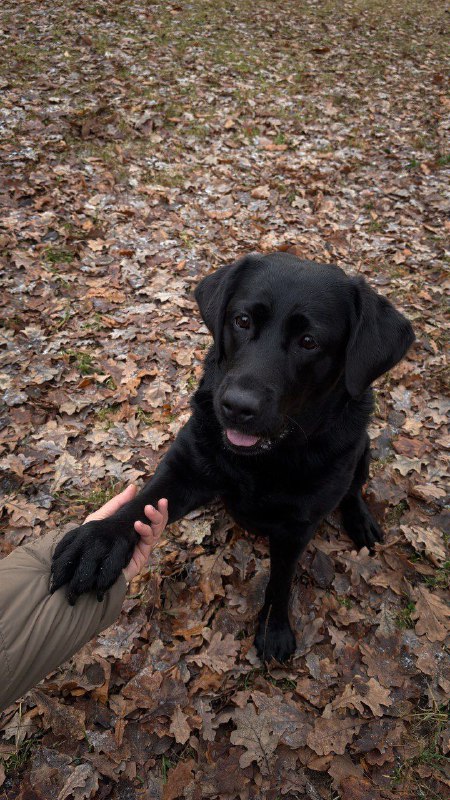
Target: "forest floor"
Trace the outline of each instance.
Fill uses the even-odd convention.
[[[189,413],[189,397],[199,378],[210,338],[190,293],[201,275],[248,252],[285,249],[362,274],[412,319],[418,340],[406,359],[379,383],[371,435],[374,459],[366,497],[387,535],[374,557],[354,551],[335,517],[326,520],[298,567],[291,611],[299,648],[289,664],[262,666],[251,643],[267,577],[268,548],[235,526],[220,507],[202,511],[168,530],[168,543],[154,553],[151,569],[133,583],[120,620],[0,717],[0,798],[28,800],[167,800],[186,799],[439,800],[449,794],[447,701],[450,687],[449,661],[444,643],[450,621],[445,599],[449,575],[447,489],[449,434],[445,427],[449,406],[445,384],[445,293],[449,286],[445,192],[449,182],[448,103],[445,93],[446,6],[438,0],[364,0],[258,0],[196,0],[170,3],[129,0],[4,1],[0,15],[1,264],[3,273],[1,361],[2,555],[56,527],[70,527],[128,483],[148,477]]]

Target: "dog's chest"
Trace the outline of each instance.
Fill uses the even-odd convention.
[[[227,498],[227,504],[244,508],[249,511],[279,504],[289,504],[293,501],[312,494],[316,489],[320,477],[293,458],[288,462],[284,460],[269,460],[265,463],[263,459],[257,460],[249,457],[242,463],[232,459],[219,460],[218,467],[221,473],[221,484],[223,488],[223,496]]]

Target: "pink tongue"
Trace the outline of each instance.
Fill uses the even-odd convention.
[[[259,441],[260,437],[250,435],[246,435],[238,431],[231,429],[226,429],[226,435],[228,439],[233,445],[241,447],[249,447],[255,445]]]

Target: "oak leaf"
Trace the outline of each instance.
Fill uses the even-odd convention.
[[[339,755],[343,755],[347,746],[353,739],[355,734],[359,732],[362,722],[354,717],[346,717],[342,718],[336,717],[329,718],[321,717],[315,720],[313,729],[307,734],[307,745],[319,755],[326,755],[333,753]]]
[[[253,691],[252,698],[260,714],[264,714],[271,719],[273,733],[277,735],[281,743],[295,749],[302,747],[306,744],[306,737],[308,732],[311,728],[307,715],[293,701],[289,701],[282,695],[269,696],[260,691]]]
[[[346,685],[342,694],[327,705],[324,711],[324,715],[330,715],[331,712],[338,709],[355,708],[358,712],[362,714],[364,710],[364,705],[370,708],[373,714],[379,717],[383,716],[384,712],[381,706],[389,707],[392,703],[388,689],[382,687],[374,678],[370,678],[366,683],[360,676],[355,676],[354,683]]]
[[[225,561],[222,552],[217,554],[201,556],[196,560],[196,565],[199,569],[201,574],[199,585],[208,605],[215,596],[225,597],[225,592],[222,583],[222,576],[231,575],[234,569]]]
[[[444,641],[450,629],[450,609],[439,596],[431,592],[421,585],[418,585],[412,594],[416,604],[416,608],[411,615],[413,620],[417,620],[415,630],[418,636],[425,635],[430,642]]]
[[[174,736],[176,742],[180,744],[185,744],[189,739],[191,732],[186,716],[182,711],[178,704],[171,718],[171,723],[168,731]]]
[[[58,490],[67,482],[80,475],[82,468],[81,463],[73,456],[67,452],[63,452],[55,464],[55,469],[52,487],[52,491],[54,492]]]
[[[279,742],[279,737],[273,733],[273,722],[271,713],[266,710],[257,715],[254,704],[250,703],[243,709],[236,709],[233,716],[237,729],[230,734],[230,742],[235,745],[242,745],[247,751],[240,756],[240,764],[242,768],[246,768],[253,762],[257,763],[263,775],[268,775],[270,771],[272,758]]]
[[[199,653],[186,658],[186,662],[193,662],[201,666],[206,666],[214,672],[221,673],[229,671],[235,664],[236,658],[240,645],[231,634],[226,634],[224,639],[219,631],[213,634],[210,644],[207,649]]]
[[[430,526],[424,527],[417,525],[407,526],[409,525],[401,525],[400,528],[406,538],[416,551],[425,553],[434,564],[438,567],[446,558],[446,551],[442,533],[436,528]]]
[[[164,800],[175,800],[180,797],[184,797],[185,790],[187,786],[192,780],[192,774],[196,764],[192,758],[188,761],[179,761],[173,770],[169,770],[166,784],[165,784],[162,796]]]
[[[85,735],[85,713],[79,709],[60,703],[37,688],[32,692],[32,696],[39,710],[44,715],[44,722],[45,726],[51,728],[56,736],[61,736],[64,738],[70,737],[78,740],[84,739]]]
[[[70,776],[65,782],[58,795],[57,800],[65,800],[70,797],[74,800],[86,800],[94,796],[99,787],[99,772],[90,764],[82,763],[73,767],[73,770]]]

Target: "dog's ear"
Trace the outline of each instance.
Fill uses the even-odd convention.
[[[212,334],[216,344],[218,357],[220,359],[223,353],[223,338],[222,333],[225,321],[226,308],[236,286],[240,275],[244,268],[258,258],[247,256],[229,265],[223,266],[203,279],[195,289],[195,297],[203,320]]]
[[[390,369],[401,360],[415,339],[414,333],[411,325],[405,317],[393,307],[389,301],[372,290],[362,278],[353,280],[354,298],[354,306],[352,327],[346,353],[345,374],[346,387],[351,396],[358,397],[378,377]]]

